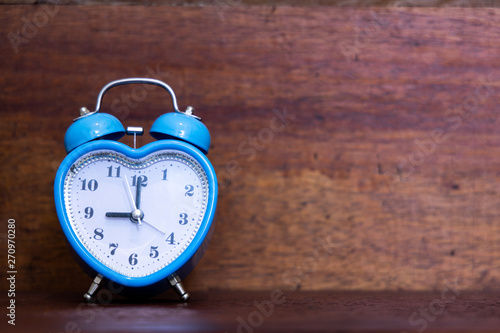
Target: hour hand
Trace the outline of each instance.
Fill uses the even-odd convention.
[[[132,213],[118,212],[108,212],[104,215],[107,217],[122,218],[130,218],[132,217]]]

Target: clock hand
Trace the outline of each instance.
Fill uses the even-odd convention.
[[[104,215],[107,217],[120,218],[130,218],[132,217],[132,213],[113,212],[108,212]],[[167,233],[163,231],[158,228],[152,224],[142,219],[142,222],[146,224],[163,234],[165,234]]]
[[[142,211],[138,210],[135,210],[130,213],[124,212],[108,212],[104,215],[107,217],[118,218],[130,218],[131,221],[135,223],[140,222],[144,215]]]
[[[167,233],[163,231],[158,228],[152,224],[144,220],[141,221],[155,229],[156,230],[163,234],[165,234]]]
[[[107,217],[118,218],[130,218],[132,217],[132,213],[113,212],[108,212],[104,215]],[[163,231],[158,228],[152,224],[142,219],[142,222],[150,226],[156,230],[162,233],[162,234],[166,234],[167,233]]]
[[[122,218],[129,218],[133,215],[131,213],[113,212],[108,212],[104,215],[107,217]]]
[[[137,179],[137,180],[136,199],[135,204],[136,209],[140,209],[141,194],[142,182],[142,178],[139,176]]]
[[[138,211],[138,210],[134,201],[134,199],[130,189],[130,186],[128,182],[127,177],[128,176],[124,175],[124,179],[125,179],[126,186],[132,205],[134,209],[134,211]],[[138,220],[139,225],[141,225],[141,217],[137,217],[137,222]]]
[[[141,176],[137,177],[137,181],[136,198],[135,204],[136,210],[140,210],[141,197],[142,183],[143,180]],[[144,220],[141,221],[147,224],[156,230],[163,234],[165,234],[167,233],[163,231],[158,228],[152,224]]]

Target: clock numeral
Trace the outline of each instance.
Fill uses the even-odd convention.
[[[149,256],[152,258],[157,258],[159,256],[159,252],[157,250],[158,246],[151,246],[150,252]]]
[[[175,243],[174,236],[174,232],[172,232],[167,238],[166,240],[170,245],[174,245]]]
[[[163,169],[163,176],[162,180],[168,180],[167,177],[167,170],[169,169],[165,169],[164,171]]]
[[[194,192],[194,186],[192,185],[186,185],[184,189],[188,191],[185,193],[185,196],[193,196]]]
[[[97,240],[102,240],[104,237],[103,233],[103,229],[99,228],[97,228],[94,230],[94,234],[93,238]]]
[[[129,257],[128,262],[129,260],[129,264],[133,266],[137,264],[138,262],[138,258],[137,260],[138,255],[136,253],[132,253]]]
[[[115,255],[116,250],[118,247],[118,243],[110,243],[109,246],[110,249],[112,249],[110,253],[111,255]]]
[[[147,176],[143,175],[142,175],[138,177],[135,174],[132,178],[132,185],[130,186],[137,186],[137,182],[139,178],[141,180],[140,183],[142,187],[146,187],[147,186],[147,182],[148,180]]]
[[[116,167],[115,168],[115,172],[116,170],[115,174],[114,172],[115,176],[113,176],[113,166],[110,166],[106,169],[108,169],[108,173],[107,177],[112,177],[119,178],[120,176],[120,166]]]
[[[80,181],[82,181],[82,190],[87,190],[87,189],[91,191],[95,191],[98,187],[98,183],[95,179],[91,179],[87,184],[87,180],[85,179],[84,179]]]
[[[181,220],[179,220],[179,224],[182,225],[186,225],[188,222],[187,217],[188,219],[188,214],[186,213],[181,213],[180,216]]]
[[[83,216],[87,219],[91,219],[94,214],[94,211],[92,207],[87,207],[84,209],[85,215]]]

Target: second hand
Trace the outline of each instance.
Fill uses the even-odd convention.
[[[124,177],[126,185],[129,195],[129,197],[133,206],[134,210],[137,210],[136,204],[135,204],[133,196],[131,191],[130,186],[128,182],[127,177],[125,174]],[[141,223],[141,218],[136,219],[138,220],[139,225],[143,225]],[[140,184],[137,185],[140,186]]]

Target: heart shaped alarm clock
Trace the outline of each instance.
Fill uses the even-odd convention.
[[[103,281],[109,281],[120,286],[115,288],[127,295],[150,296],[174,288],[184,302],[190,298],[181,282],[193,269],[203,256],[214,230],[214,218],[217,200],[217,180],[214,168],[206,156],[210,145],[210,133],[199,117],[193,115],[191,106],[184,112],[179,111],[175,95],[171,87],[162,81],[146,78],[131,78],[114,81],[104,86],[98,96],[95,111],[91,112],[85,108],[80,109],[80,115],[68,129],[65,136],[65,148],[68,154],[61,164],[56,175],[54,189],[57,214],[64,234],[79,263],[94,279],[84,298],[91,302]],[[143,129],[139,127],[130,127],[126,130],[116,117],[100,112],[102,98],[110,88],[125,84],[149,84],[159,86],[168,91],[172,98],[174,111],[161,115],[152,125],[150,135],[157,140],[140,148],[135,147],[135,135],[142,135]],[[134,135],[134,149],[117,141],[126,134]]]

